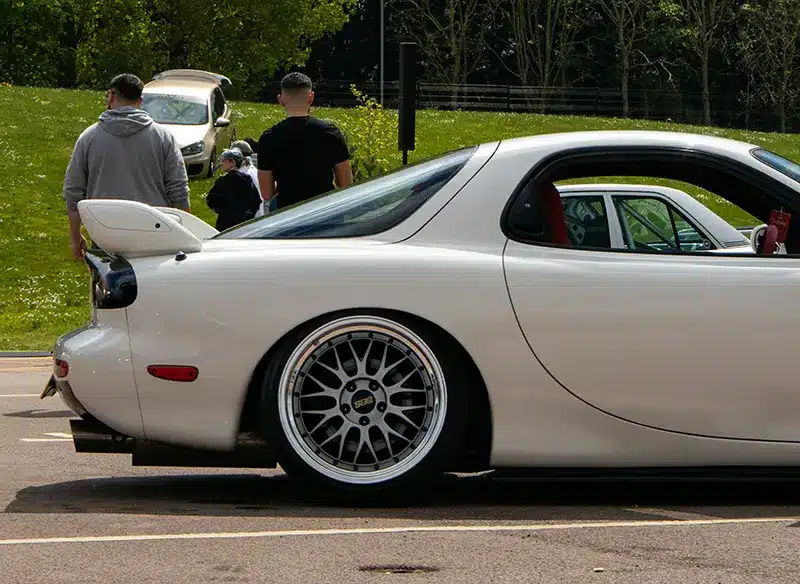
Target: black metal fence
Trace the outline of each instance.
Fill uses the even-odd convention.
[[[417,107],[458,110],[543,113],[557,115],[623,117],[623,98],[621,88],[564,87],[548,88],[529,86],[495,85],[468,85],[456,86],[437,84],[419,83],[417,87]],[[700,93],[674,91],[630,89],[628,93],[629,118],[657,120],[688,124],[703,124],[703,101]],[[711,123],[718,126],[767,131],[778,131],[779,118],[767,108],[747,105],[740,94],[711,94]],[[355,107],[356,101],[350,90],[351,83],[371,97],[380,99],[380,84],[372,82],[319,82],[315,88],[317,105],[336,107]],[[384,84],[384,105],[388,108],[397,108],[399,101],[399,83],[395,81]],[[280,86],[276,83],[266,87],[265,99],[272,101]],[[786,131],[797,131],[800,127],[794,119],[788,119]]]

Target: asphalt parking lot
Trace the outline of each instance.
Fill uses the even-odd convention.
[[[38,399],[51,368],[49,359],[0,359],[0,558],[0,583],[212,583],[442,582],[607,583],[795,583],[800,581],[800,496],[799,483],[683,484],[592,483],[552,484],[485,476],[453,478],[422,508],[365,510],[310,506],[294,497],[291,485],[279,471],[250,472],[131,467],[128,456],[75,454],[69,435],[69,413],[58,398]]]

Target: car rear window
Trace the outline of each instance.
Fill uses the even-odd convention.
[[[750,152],[755,158],[774,169],[797,182],[800,183],[800,165],[790,160],[763,148],[756,148]]]
[[[219,234],[214,238],[229,239],[317,238],[355,237],[373,235],[394,227],[410,216],[455,176],[464,167],[476,150],[476,146],[450,152],[440,156],[400,168],[395,171],[347,188],[333,191],[241,224]]]

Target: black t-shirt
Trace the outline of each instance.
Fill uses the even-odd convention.
[[[259,139],[258,148],[258,170],[272,171],[277,185],[277,207],[283,208],[330,191],[334,188],[334,166],[349,159],[349,152],[343,135],[333,124],[311,116],[305,117],[289,117],[265,131]]]

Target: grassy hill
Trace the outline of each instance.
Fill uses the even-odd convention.
[[[81,131],[94,122],[104,108],[104,93],[97,92],[15,87],[2,84],[0,88],[0,109],[4,114],[4,122],[0,127],[0,251],[0,350],[49,350],[58,335],[85,323],[89,315],[87,274],[84,264],[70,260],[66,214],[61,192],[64,173],[74,143]],[[800,136],[704,128],[632,120],[498,113],[422,111],[418,113],[417,151],[411,154],[411,161],[461,146],[499,139],[552,132],[611,129],[653,129],[687,131],[725,136],[762,145],[792,159],[800,160]],[[281,118],[282,112],[277,106],[236,102],[238,137],[257,136],[267,127]],[[193,180],[190,185],[193,211],[208,222],[214,218],[203,202],[212,180]],[[735,209],[717,201],[703,201],[736,225],[752,221]],[[318,108],[314,114],[345,124],[353,124],[354,111]],[[395,138],[386,138],[384,155],[391,160],[391,166],[400,166],[400,155],[394,150]]]

